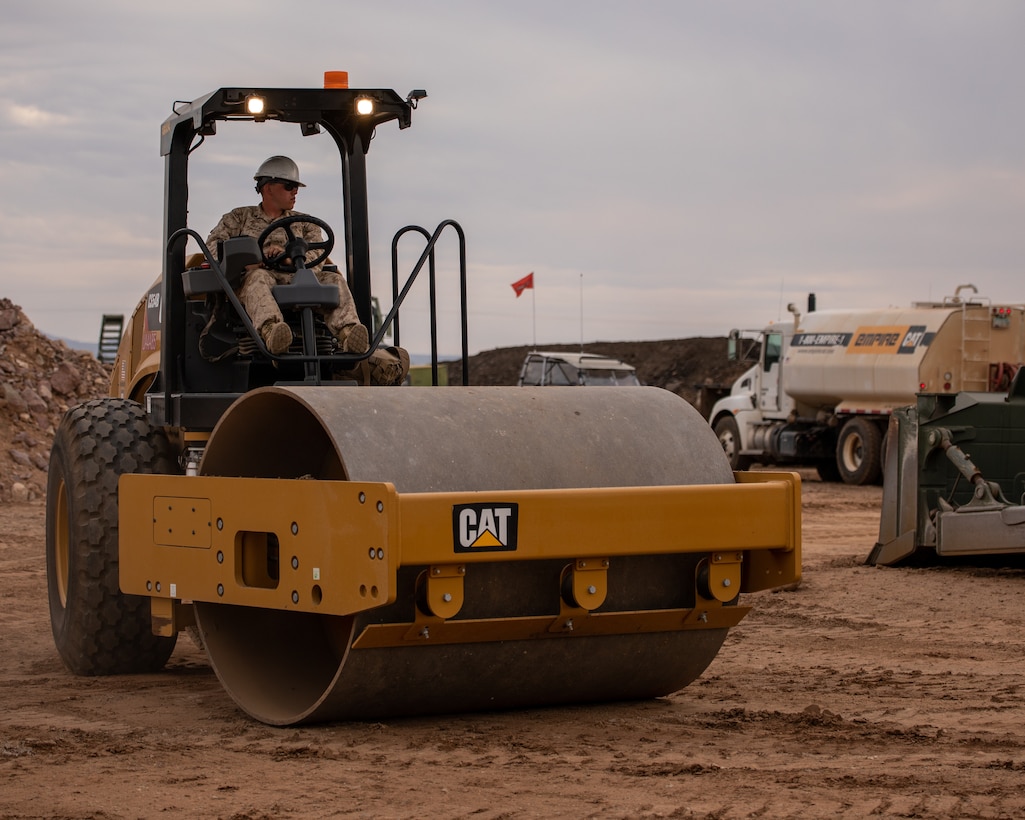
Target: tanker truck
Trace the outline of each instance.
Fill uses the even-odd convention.
[[[753,464],[814,465],[821,478],[858,485],[881,481],[886,425],[893,409],[915,403],[918,393],[1005,392],[1025,357],[1025,305],[992,303],[972,285],[960,285],[954,295],[937,302],[916,302],[909,308],[817,310],[811,294],[806,315],[788,304],[791,320],[775,323],[757,331],[730,331],[727,355],[733,360],[755,362],[733,384],[729,393],[713,405],[708,418],[734,470],[745,470]]]

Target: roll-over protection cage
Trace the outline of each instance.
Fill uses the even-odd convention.
[[[198,236],[188,229],[188,166],[191,153],[208,137],[215,135],[218,121],[278,121],[298,124],[304,137],[326,132],[332,136],[340,155],[344,226],[344,272],[361,322],[369,328],[375,327],[371,283],[366,155],[376,127],[394,120],[402,130],[410,126],[412,111],[427,92],[414,89],[404,99],[393,90],[336,88],[314,89],[250,88],[221,88],[191,102],[179,102],[161,127],[160,148],[165,164],[160,371],[146,395],[146,407],[155,425],[209,429],[239,394],[230,392],[189,392],[181,371],[185,357],[186,334],[180,331],[186,321],[186,297],[181,276],[185,270],[185,235]],[[457,232],[459,244],[463,377],[466,384],[467,351],[465,243],[460,225],[447,219],[432,233],[412,225],[399,230],[393,243],[393,305],[371,342],[372,351],[390,326],[394,328],[394,342],[398,345],[398,309],[423,265],[429,261],[431,312],[431,339],[434,373],[438,370],[434,248],[440,234],[450,225]],[[405,233],[420,232],[428,243],[404,286],[399,290],[394,244]],[[249,100],[262,99],[262,111],[250,113]],[[357,103],[370,101],[369,113],[357,112]],[[353,363],[364,357],[350,355],[334,357]]]

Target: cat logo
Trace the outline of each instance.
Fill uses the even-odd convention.
[[[458,553],[474,552],[515,551],[517,547],[518,517],[518,504],[513,503],[505,504],[473,504],[457,505],[453,507],[453,528],[454,550]]]
[[[901,342],[898,350],[898,354],[913,354],[917,348],[927,346],[931,341],[934,334],[927,333],[927,328],[923,325],[918,326],[910,326]]]

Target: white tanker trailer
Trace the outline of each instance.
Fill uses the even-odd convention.
[[[918,393],[954,394],[961,391],[988,392],[1006,391],[1015,372],[1025,359],[1025,305],[995,305],[977,294],[974,285],[963,285],[941,302],[918,302],[907,308],[814,311],[814,298],[809,298],[809,312],[803,316],[790,304],[792,321],[775,323],[759,331],[730,331],[729,358],[757,361],[713,407],[708,418],[735,470],[744,470],[752,464],[813,464],[823,479],[863,485],[880,481],[886,426],[892,409],[914,403]]]

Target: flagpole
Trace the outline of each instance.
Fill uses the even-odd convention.
[[[531,289],[532,301],[532,321],[533,349],[537,351],[536,336],[536,290],[532,285]]]
[[[536,339],[536,297],[534,285],[534,272],[533,272],[511,284],[517,299],[521,296],[523,291],[528,289],[531,290],[532,310],[532,326],[533,348],[535,351],[537,346]]]
[[[584,342],[583,319],[583,274],[581,271],[579,275],[580,295],[580,352],[584,353]]]

